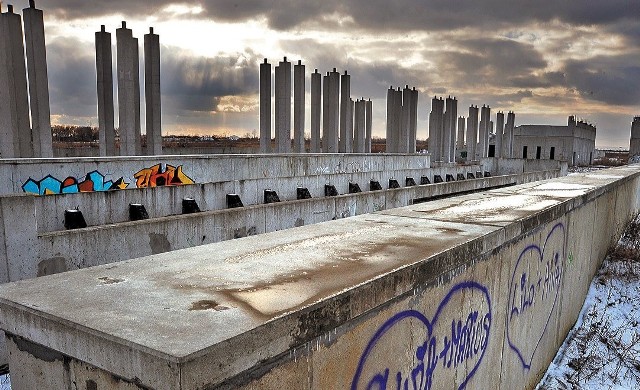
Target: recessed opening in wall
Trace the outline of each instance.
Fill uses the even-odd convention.
[[[537,146],[536,151],[536,159],[540,159],[541,157],[541,146]]]
[[[495,157],[495,145],[489,145],[488,157]]]
[[[527,148],[528,150],[527,146],[523,146],[522,158],[525,159],[527,158]]]
[[[551,147],[550,150],[550,160],[554,160],[555,158],[555,147]]]

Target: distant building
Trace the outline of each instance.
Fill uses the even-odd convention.
[[[588,165],[593,162],[595,146],[596,129],[594,125],[581,121],[576,121],[575,116],[569,116],[567,126],[542,125],[522,125],[514,128],[514,141],[513,154],[514,158],[565,160],[571,165]]]
[[[629,157],[633,158],[640,155],[640,116],[636,116],[633,120],[631,130],[630,144]]]

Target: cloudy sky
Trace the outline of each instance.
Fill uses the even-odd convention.
[[[516,111],[516,124],[565,124],[570,114],[598,125],[597,147],[628,146],[631,120],[640,113],[640,1],[636,0],[337,0],[306,1],[274,0],[131,1],[39,0],[36,5],[45,12],[52,114],[56,123],[96,125],[96,100],[94,34],[104,24],[115,42],[115,31],[124,19],[140,42],[151,25],[161,38],[163,133],[203,133],[250,134],[258,131],[258,65],[265,57],[274,65],[286,55],[292,61],[302,60],[310,74],[316,67],[322,74],[334,68],[352,74],[352,96],[370,98],[374,101],[374,135],[384,136],[387,87],[409,85],[420,90],[418,138],[426,139],[431,97],[453,95],[459,99],[458,114],[466,115],[469,104],[489,104],[493,110]],[[15,1],[15,9],[27,7],[27,0]]]

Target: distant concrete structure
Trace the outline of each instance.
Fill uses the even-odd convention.
[[[138,44],[137,39],[132,37],[132,30],[126,27],[126,22],[122,21],[122,27],[116,30],[117,46],[118,101],[119,113],[120,154],[126,156],[138,155],[140,147],[140,139],[138,130],[140,122],[139,83],[139,69]]]
[[[489,106],[483,105],[480,112],[479,137],[478,149],[476,152],[477,158],[484,158],[488,156],[489,143],[490,125],[490,115],[491,115]]]
[[[369,99],[366,103],[365,111],[366,113],[365,126],[366,142],[365,149],[365,153],[371,153],[372,143],[372,101]]]
[[[24,29],[24,36],[29,84],[30,105],[32,126],[32,139],[33,155],[37,157],[53,157],[52,138],[50,116],[50,109],[45,38],[43,16],[43,12],[35,7],[35,0],[29,0],[29,8],[23,9]]]
[[[320,143],[321,137],[320,129],[321,123],[321,109],[322,77],[316,68],[314,72],[311,75],[311,117],[310,152],[315,153],[320,153],[321,151]]]
[[[466,138],[467,154],[466,161],[477,161],[477,153],[476,153],[478,138],[478,107],[471,105],[469,108],[467,120]]]
[[[461,116],[458,119],[457,131],[456,148],[459,151],[463,149],[464,149],[465,141],[465,132],[466,126],[465,121],[465,117]]]
[[[396,127],[395,124],[395,91],[392,85],[387,91],[387,95],[386,124],[386,145],[385,152],[390,153],[396,149],[394,143]]]
[[[387,102],[386,153],[414,153],[416,140],[417,126],[417,115],[418,91],[414,88],[405,85],[404,90],[399,87],[395,91],[392,85],[387,92]]]
[[[366,147],[366,104],[367,102],[363,99],[358,99],[355,103],[354,128],[354,153],[365,153]]]
[[[105,32],[105,26],[101,25],[101,31],[95,33],[96,63],[97,87],[98,115],[99,143],[99,156],[111,156],[116,155],[116,147],[114,123],[114,106],[113,87],[112,56],[111,33]]]
[[[441,98],[434,97],[432,100],[431,109],[429,120],[429,140],[428,144],[429,152],[431,155],[431,161],[442,161],[443,157],[444,129],[444,100]]]
[[[300,59],[294,67],[294,132],[293,153],[305,153],[305,140],[304,136],[305,124],[305,64],[304,66]]]
[[[507,115],[507,119],[504,133],[503,140],[505,152],[504,157],[507,158],[514,158],[513,150],[514,136],[515,116],[515,112],[509,111]]]
[[[151,26],[149,33],[144,36],[145,85],[146,119],[146,131],[147,155],[162,155],[162,149],[161,100],[160,75],[160,53],[159,36],[155,34]]]
[[[407,84],[402,91],[402,96],[400,112],[401,112],[400,123],[398,134],[398,143],[396,153],[409,153],[409,147],[410,135],[411,119],[412,91]]]
[[[326,126],[323,122],[323,152],[328,153],[338,153],[338,141],[340,102],[340,76],[335,67],[332,72],[328,72],[328,81],[327,90],[325,94],[326,100]]]
[[[349,76],[346,70],[342,76],[341,74],[340,99],[340,113],[339,136],[339,153],[351,153],[353,148],[353,130],[349,131],[349,119],[350,91],[350,74]]]
[[[574,116],[569,116],[567,126],[541,125],[522,125],[514,128],[514,157],[528,159],[556,159],[568,161],[569,165],[588,165],[592,163],[595,146],[596,130],[595,126],[586,122],[576,120]]]
[[[495,140],[495,157],[504,158],[505,154],[503,148],[504,150],[504,144],[503,140],[504,136],[504,121],[505,117],[503,112],[499,111],[496,115]]]
[[[640,116],[635,116],[632,123],[631,130],[630,145],[629,154],[629,158],[640,155]]]
[[[442,161],[448,163],[455,162],[455,143],[457,119],[457,98],[449,96],[445,101],[445,107],[443,131]]]
[[[291,63],[284,57],[283,61],[279,62],[279,65],[275,67],[275,153],[286,153],[290,152],[291,142]]]
[[[419,93],[414,86],[411,92],[410,111],[409,134],[409,138],[408,153],[416,153],[417,126],[417,119],[418,105]]]
[[[267,58],[264,58],[264,62],[260,64],[260,69],[259,73],[260,81],[260,92],[259,90],[260,98],[260,153],[271,153],[271,140],[272,136],[271,125],[271,64],[267,62]]]
[[[0,113],[0,153],[2,158],[27,157],[34,157],[34,153],[29,115],[29,101],[27,91],[27,82],[25,64],[25,53],[23,43],[23,34],[21,17],[13,12],[13,5],[8,5],[8,12],[0,14],[0,66],[1,70],[0,75]]]

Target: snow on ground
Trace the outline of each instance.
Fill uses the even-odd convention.
[[[0,390],[11,390],[9,374],[5,374],[7,375],[1,375],[0,378]]]
[[[637,217],[628,228],[615,249],[605,261],[593,280],[588,294],[578,320],[561,347],[537,389],[558,389],[562,390],[575,389],[595,390],[606,389],[640,389],[640,329],[638,325],[640,320],[640,251],[640,217]]]

